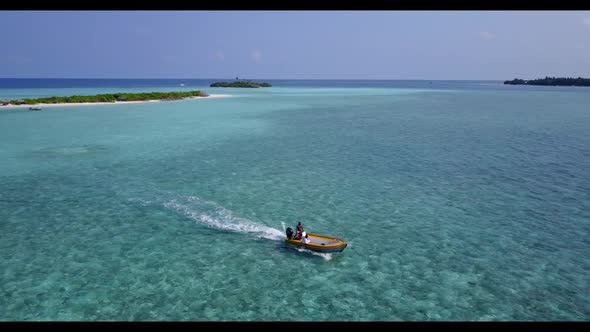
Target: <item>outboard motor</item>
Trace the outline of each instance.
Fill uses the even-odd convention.
[[[293,232],[291,228],[289,226],[286,230],[286,235],[288,239],[292,239],[293,237]]]

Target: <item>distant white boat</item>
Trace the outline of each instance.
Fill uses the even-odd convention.
[[[181,83],[180,86],[185,86],[185,84],[183,83]]]

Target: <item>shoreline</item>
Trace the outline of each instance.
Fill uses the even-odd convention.
[[[163,102],[168,101],[172,101],[191,100],[198,99],[221,98],[230,97],[233,95],[223,94],[210,94],[206,97],[194,97],[172,100],[150,100],[128,101],[104,102],[98,102],[76,103],[45,103],[33,104],[11,105],[0,105],[0,109],[19,108],[42,107],[72,106],[81,106],[104,105],[127,104],[142,103]]]

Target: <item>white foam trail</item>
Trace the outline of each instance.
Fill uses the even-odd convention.
[[[198,222],[206,225],[210,227],[218,229],[243,233],[251,233],[259,237],[274,240],[281,240],[284,236],[280,230],[253,222],[253,221],[240,217],[234,216],[232,212],[214,202],[203,200],[194,196],[189,196],[184,203],[175,199],[168,202],[164,203],[165,207],[173,209]]]
[[[143,206],[155,204],[162,204],[166,207],[181,213],[196,222],[204,224],[212,228],[243,233],[249,233],[261,238],[280,241],[284,238],[284,233],[277,229],[256,223],[248,219],[235,216],[231,211],[212,201],[203,200],[195,196],[188,196],[175,199],[162,203],[161,198],[155,201],[138,198],[130,198],[129,201],[136,202]],[[295,247],[296,251],[321,257],[328,262],[333,258],[332,253],[320,253],[308,249]],[[286,224],[281,222],[282,229],[286,230]]]

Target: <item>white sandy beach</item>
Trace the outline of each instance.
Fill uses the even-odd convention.
[[[77,103],[41,103],[37,104],[17,105],[0,105],[0,109],[7,108],[28,108],[32,107],[41,108],[46,107],[69,106],[81,106],[102,105],[125,104],[141,103],[158,102],[163,102],[168,100],[147,100],[145,101],[128,101],[106,102],[99,102]],[[230,97],[233,95],[223,94],[210,94],[206,97],[193,97],[176,100],[171,100],[174,101],[185,100],[200,99],[219,98]]]

